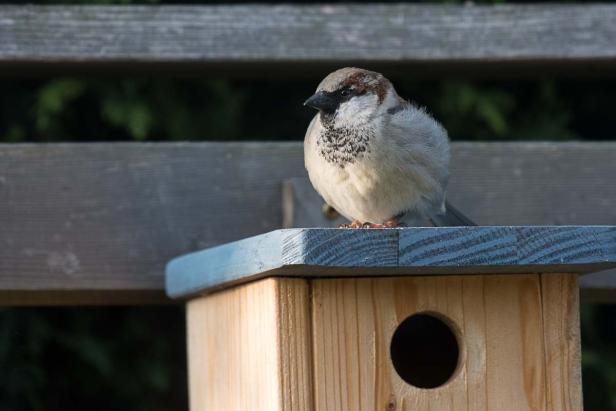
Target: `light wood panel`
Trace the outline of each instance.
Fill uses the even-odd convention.
[[[311,356],[309,309],[309,286],[305,280],[295,279],[266,279],[241,286],[206,297],[197,298],[189,302],[187,307],[190,407],[191,411],[231,410],[260,411],[313,411],[312,394]]]
[[[562,374],[560,378],[546,377],[546,367],[556,370],[555,366],[544,361],[544,330],[555,322],[557,303],[546,301],[539,275],[471,276],[328,280],[314,280],[313,285],[313,352],[315,368],[315,409],[319,411],[374,410],[410,411],[415,410],[552,410],[580,408],[558,408],[550,398],[560,389],[555,386],[579,375],[579,358],[570,351],[550,348],[559,352],[558,358],[568,366],[559,369]],[[445,386],[429,390],[412,387],[399,377],[391,364],[389,353],[389,342],[398,324],[411,314],[428,311],[447,319],[459,333],[462,344],[462,353],[458,371]],[[577,327],[574,317],[567,317],[560,322],[569,331]],[[579,340],[570,337],[571,350],[579,350]],[[543,305],[548,305],[549,316],[543,313]],[[576,304],[571,300],[570,308]]]
[[[583,406],[582,393],[580,337],[579,302],[579,292],[577,284],[577,276],[569,274],[545,274],[541,275],[544,332],[546,355],[547,401],[548,409],[559,411],[570,411],[581,410]]]

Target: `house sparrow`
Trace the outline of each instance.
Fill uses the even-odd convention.
[[[422,218],[429,218],[434,225],[443,226],[475,225],[471,221],[445,201],[450,155],[447,131],[422,108],[417,107],[398,96],[390,81],[379,73],[357,68],[343,68],[328,75],[319,85],[316,93],[303,103],[320,111],[309,124],[304,143],[305,164],[311,183],[324,200],[353,223],[342,226],[374,228],[394,227]]]

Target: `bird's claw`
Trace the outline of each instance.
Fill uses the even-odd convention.
[[[393,218],[386,221],[381,224],[366,222],[363,223],[357,220],[353,220],[350,224],[340,224],[337,228],[361,228],[365,229],[388,228],[394,228],[399,226],[397,219]]]
[[[383,228],[387,228],[389,227],[384,224],[379,224],[367,222],[365,222],[362,226],[362,228],[368,229]]]
[[[337,227],[340,228],[360,228],[362,227],[362,223],[361,222],[357,220],[353,220],[351,223],[347,224],[341,224]]]
[[[394,228],[399,226],[397,219],[393,218],[388,220],[387,220],[381,224],[366,222],[362,225],[362,228]]]

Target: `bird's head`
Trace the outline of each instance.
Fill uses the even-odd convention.
[[[349,67],[340,69],[331,73],[321,81],[314,95],[307,99],[304,104],[319,110],[322,122],[327,125],[338,127],[352,127],[365,125],[386,112],[390,108],[400,103],[395,91],[389,80],[379,73],[358,68]]]

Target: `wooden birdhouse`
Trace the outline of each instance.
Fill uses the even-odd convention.
[[[187,316],[191,410],[331,411],[492,410],[582,410],[577,274],[616,266],[616,227],[596,226],[531,227],[475,227],[387,229],[383,230],[293,229],[276,231],[177,258],[167,268],[167,291],[170,296],[188,298]]]

